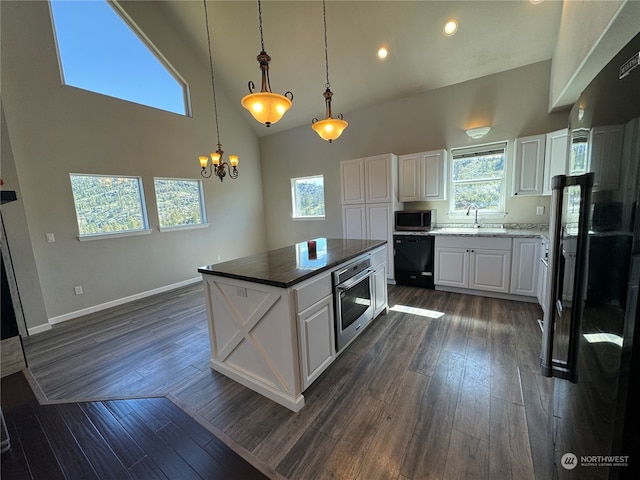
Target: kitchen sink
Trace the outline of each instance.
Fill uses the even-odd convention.
[[[445,227],[435,230],[439,233],[462,234],[487,234],[506,233],[507,229],[503,228],[499,228],[487,227],[486,228],[480,227],[476,228],[470,227]]]

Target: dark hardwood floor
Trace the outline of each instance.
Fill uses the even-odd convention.
[[[1,458],[0,476],[5,480],[106,479],[177,479],[262,480],[267,478],[202,426],[164,397],[138,399],[40,405],[23,373],[19,372],[2,378],[2,410],[5,417],[11,447]]]
[[[30,369],[48,401],[92,401],[133,396],[166,396],[227,445],[271,478],[309,479],[534,479],[540,459],[531,455],[531,446],[543,444],[549,380],[540,376],[538,364],[540,333],[537,321],[541,314],[538,305],[407,287],[389,286],[390,313],[379,317],[352,343],[305,393],[305,406],[297,415],[208,368],[210,349],[202,287],[195,285],[54,326],[51,330],[26,339],[25,346]]]

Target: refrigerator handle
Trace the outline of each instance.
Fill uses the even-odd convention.
[[[557,377],[577,382],[578,374],[577,365],[581,331],[582,317],[587,283],[589,215],[592,189],[595,175],[591,172],[583,175],[567,177],[562,175],[553,178],[550,229],[548,283],[550,287],[544,318],[541,354],[541,374],[547,377]],[[566,362],[555,362],[553,356],[556,300],[561,297],[563,267],[561,246],[562,234],[562,212],[564,188],[573,185],[580,186],[580,212],[578,222],[578,227],[576,251],[576,261],[574,273],[574,288],[572,294],[572,305],[569,329],[568,349]]]
[[[567,178],[564,174],[552,177],[552,191],[549,232],[549,245],[547,280],[548,289],[547,304],[544,312],[541,353],[541,374],[546,377],[551,377],[553,372],[553,357],[554,329],[555,325],[554,318],[559,279],[561,247],[563,193]]]

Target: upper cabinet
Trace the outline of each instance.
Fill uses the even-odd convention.
[[[341,192],[342,204],[383,203],[395,202],[397,178],[396,174],[397,158],[393,153],[376,156],[344,161],[340,163],[341,173]]]
[[[399,183],[398,188],[400,202],[446,200],[447,170],[447,151],[443,149],[434,151],[403,155],[398,158]]]
[[[568,148],[568,141],[569,135],[568,128],[546,134],[544,166],[543,195],[551,195],[552,191],[551,186],[551,181],[554,176],[566,174],[567,170]]]
[[[517,138],[515,142],[514,189],[513,191],[514,195],[542,195],[545,154],[546,135],[536,135],[525,137]]]

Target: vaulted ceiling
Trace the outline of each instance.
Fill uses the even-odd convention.
[[[535,4],[527,0],[492,1],[475,0],[471,1],[326,1],[329,72],[334,114],[343,113],[347,121],[350,112],[366,106],[424,92],[552,58],[558,35],[562,5],[562,1],[548,0]],[[270,72],[272,90],[276,93],[293,92],[293,106],[281,121],[268,129],[253,121],[257,134],[262,136],[309,123],[313,117],[324,118],[325,63],[322,1],[284,1],[264,0],[262,10],[265,49],[272,58]],[[237,97],[239,109],[241,98],[248,93],[247,83],[251,80],[260,88],[260,73],[256,56],[260,50],[257,1],[207,1],[211,31],[216,80],[227,94]],[[167,17],[208,62],[203,1],[178,1],[157,1]],[[450,17],[460,22],[458,32],[449,38],[443,34],[443,26]],[[380,61],[375,54],[381,45],[386,45],[390,53],[386,60]]]

